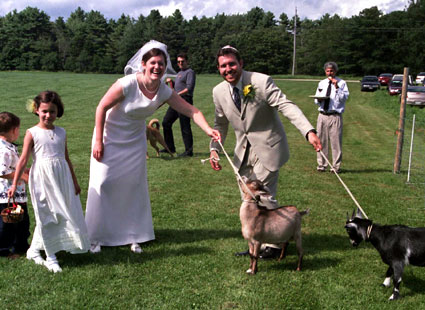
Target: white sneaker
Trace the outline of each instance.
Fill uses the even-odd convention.
[[[94,254],[94,253],[98,253],[101,252],[101,248],[100,243],[94,243],[96,244],[91,244],[90,250],[89,251]]]
[[[34,250],[30,248],[30,249],[27,250],[26,257],[28,260],[32,260],[33,261],[38,265],[43,265],[45,261],[42,256],[41,257],[40,251]]]
[[[138,243],[133,243],[131,246],[131,251],[138,254],[142,253],[143,251]]]
[[[54,273],[62,272],[62,270],[58,263],[57,259],[55,258],[47,257],[46,261],[44,263],[45,267],[50,271]]]

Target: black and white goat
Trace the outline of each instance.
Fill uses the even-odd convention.
[[[350,239],[352,245],[356,247],[360,244],[362,240],[372,243],[379,253],[384,263],[388,265],[389,267],[386,273],[386,277],[382,285],[388,288],[391,284],[391,275],[393,278],[393,282],[394,288],[389,300],[394,300],[400,297],[399,287],[402,280],[403,271],[405,266],[410,264],[416,266],[425,266],[425,228],[413,228],[402,225],[384,225],[374,224],[370,219],[364,219],[358,209],[357,212],[353,212],[352,217],[347,219],[345,227]]]

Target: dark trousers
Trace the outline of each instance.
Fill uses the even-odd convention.
[[[193,152],[193,138],[191,129],[190,118],[184,115],[179,113],[170,107],[169,107],[165,115],[162,123],[164,136],[164,139],[167,145],[171,152],[176,152],[173,135],[172,126],[174,122],[178,119],[180,120],[180,124],[182,136],[185,147],[186,152]],[[183,96],[181,97],[189,103],[189,104],[193,105],[193,97]]]
[[[27,205],[26,203],[19,203],[24,210],[24,216],[22,221],[18,223],[4,223],[2,219],[0,219],[0,256],[6,256],[12,253],[17,253],[22,254],[26,252],[29,247],[28,240],[30,234],[29,227],[30,229],[30,224]],[[5,202],[4,204],[0,204],[0,212],[8,206]]]

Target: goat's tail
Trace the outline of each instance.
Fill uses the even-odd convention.
[[[154,127],[159,130],[160,128],[160,124],[158,119],[154,118],[155,119],[150,120],[148,124],[148,126],[153,127]]]
[[[310,212],[310,208],[307,209],[303,211],[301,211],[299,212],[301,216],[308,215]]]

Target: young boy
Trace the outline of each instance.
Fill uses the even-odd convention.
[[[12,143],[17,140],[19,136],[20,120],[16,115],[8,112],[1,112],[0,115],[0,212],[8,206],[8,197],[7,192],[12,183],[15,169],[19,159],[19,154],[16,145]],[[0,218],[0,256],[7,257],[11,259],[19,258],[19,254],[24,254],[29,247],[28,238],[30,236],[29,227],[30,226],[27,205],[27,197],[25,189],[25,182],[28,182],[28,170],[26,170],[18,184],[14,199],[16,203],[20,205],[24,210],[24,217],[22,221],[18,223],[5,223]]]

